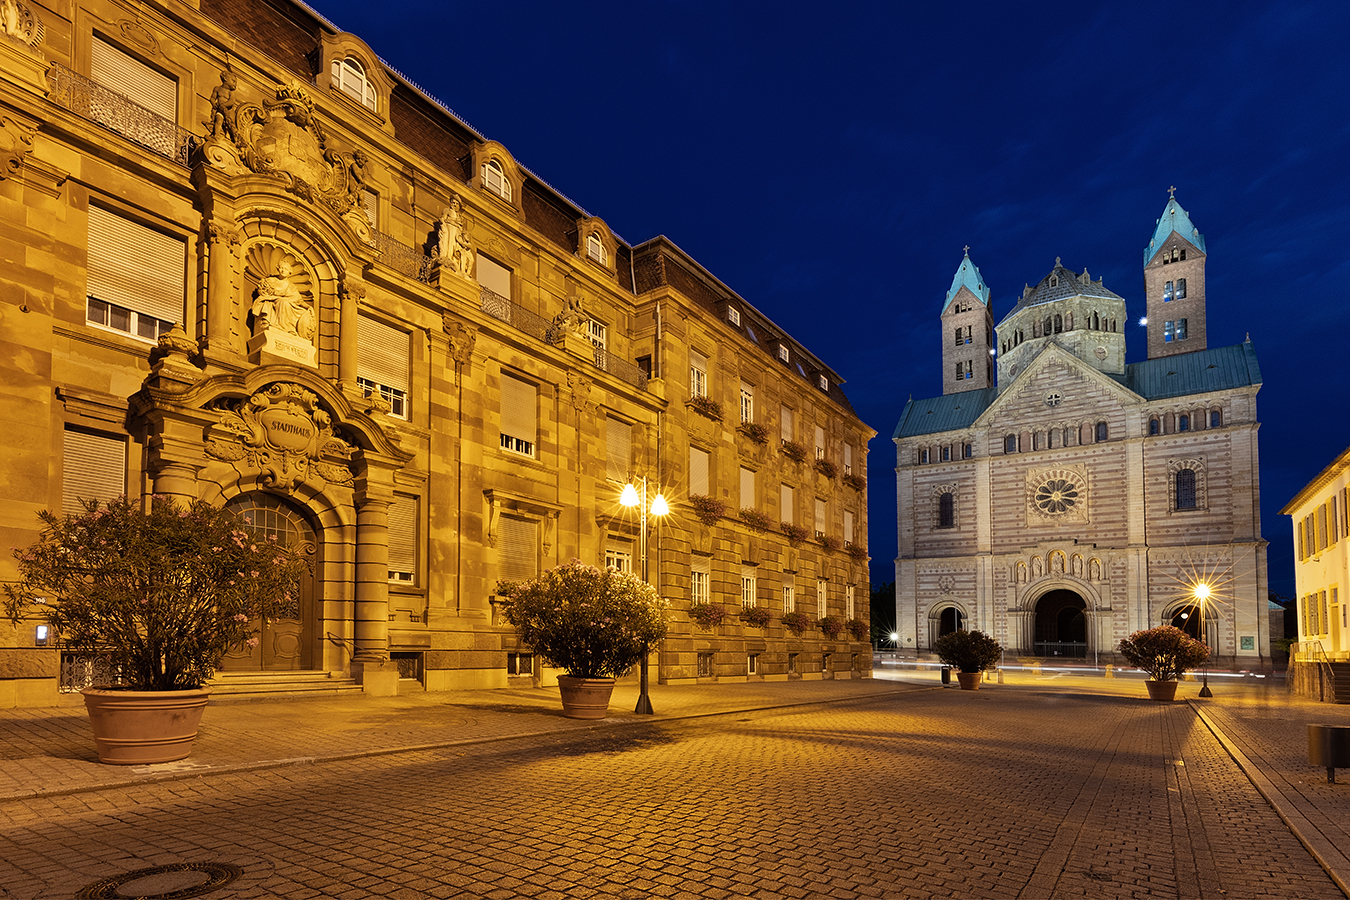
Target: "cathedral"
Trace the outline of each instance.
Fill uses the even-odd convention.
[[[1126,363],[1127,301],[1085,270],[1077,274],[1057,260],[1047,275],[1026,288],[996,326],[989,285],[966,251],[942,304],[943,394],[908,402],[896,426],[898,537],[895,596],[900,651],[923,656],[942,633],[961,628],[984,630],[1004,645],[1006,657],[1115,663],[1118,640],[1139,629],[1170,623],[1206,640],[1219,663],[1253,671],[1270,666],[1265,542],[1260,533],[1256,395],[1263,383],[1252,343],[1210,348],[1206,337],[1206,241],[1172,195],[1143,250],[1147,359]]]

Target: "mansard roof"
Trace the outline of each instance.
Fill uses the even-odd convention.
[[[1202,252],[1206,252],[1204,237],[1192,223],[1188,214],[1172,196],[1168,202],[1161,217],[1157,220],[1152,238],[1144,252],[1144,264],[1147,266],[1169,237],[1174,231]]]
[[[950,288],[947,292],[942,312],[945,313],[960,288],[964,286],[973,294],[987,307],[990,299],[990,291],[979,270],[970,259],[967,251],[954,277]]]
[[[1241,344],[1198,351],[1128,364],[1123,375],[1106,375],[1145,400],[1150,401],[1262,385],[1262,378],[1253,346],[1249,339]],[[969,428],[1000,394],[998,387],[908,401],[893,434],[893,440]],[[1031,370],[1029,366],[1019,377]]]
[[[1086,269],[1081,275],[1076,274],[1062,265],[1058,257],[1054,267],[1034,288],[1026,287],[1022,297],[1004,319],[1026,308],[1067,298],[1080,296],[1112,299],[1124,302],[1124,298],[1103,286],[1101,279],[1093,281]]]

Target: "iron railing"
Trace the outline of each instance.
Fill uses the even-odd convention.
[[[109,654],[81,654],[62,652],[60,656],[60,668],[58,687],[60,693],[77,693],[88,687],[120,684],[121,680],[121,673],[112,663]]]
[[[372,231],[373,245],[380,253],[380,261],[406,276],[425,284],[431,284],[433,271],[433,258],[420,249],[403,243],[385,233],[378,231]]]
[[[1323,697],[1330,693],[1330,702],[1337,702],[1335,687],[1336,682],[1335,674],[1330,661],[1320,640],[1297,641],[1290,645],[1290,659],[1299,662],[1313,662],[1317,667],[1322,688],[1319,693]]]
[[[508,298],[502,296],[486,288],[482,288],[480,295],[480,307],[483,312],[501,321],[508,323],[550,345],[556,345],[561,339],[561,333],[550,320],[543,317],[514,303]]]
[[[127,138],[185,167],[191,166],[191,156],[200,139],[173,121],[154,113],[122,95],[54,62],[48,71],[49,97],[56,104]]]
[[[636,365],[611,354],[604,348],[595,345],[594,360],[597,367],[645,391],[647,379],[646,373]]]

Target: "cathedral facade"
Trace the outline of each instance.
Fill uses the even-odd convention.
[[[1256,396],[1262,380],[1252,343],[1209,349],[1206,339],[1205,240],[1178,202],[1171,198],[1144,252],[1148,359],[1126,364],[1126,301],[1098,280],[1057,263],[1036,285],[1027,287],[995,327],[988,285],[967,253],[946,295],[942,315],[944,395],[908,402],[893,434],[897,450],[898,551],[895,569],[899,649],[922,655],[941,634],[957,628],[979,629],[999,639],[1009,657],[1116,662],[1115,647],[1129,632],[1171,623],[1207,640],[1218,659],[1247,670],[1269,666],[1266,548],[1260,532]]]

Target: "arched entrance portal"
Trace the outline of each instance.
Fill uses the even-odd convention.
[[[1037,601],[1035,614],[1034,651],[1035,655],[1085,658],[1088,652],[1087,633],[1086,602],[1078,593],[1067,589],[1057,589],[1047,593]]]
[[[256,620],[250,623],[250,629],[258,639],[257,646],[239,648],[227,655],[224,668],[231,671],[250,670],[278,671],[308,669],[312,666],[312,642],[306,632],[314,621],[316,555],[317,547],[313,530],[300,511],[283,498],[268,493],[248,493],[228,502],[225,508],[243,518],[246,529],[260,542],[275,534],[277,542],[300,548],[308,562],[306,574],[301,579],[298,617],[270,621]]]
[[[939,622],[938,637],[960,630],[964,627],[964,618],[959,610],[954,607],[949,607],[941,611]]]
[[[1173,615],[1170,622],[1171,625],[1182,630],[1191,637],[1197,640],[1201,640],[1201,624],[1200,609],[1196,604],[1179,608]]]

